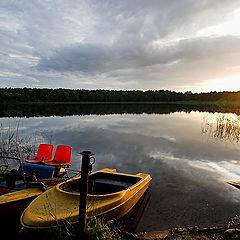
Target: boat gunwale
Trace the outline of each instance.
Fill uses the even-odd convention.
[[[126,199],[125,201],[118,205],[112,208],[100,213],[101,214],[97,214],[96,216],[108,214],[106,213],[113,211],[118,208],[124,205],[129,201],[130,201],[130,199]],[[147,186],[146,190],[149,186],[149,184],[152,178],[150,177],[149,176],[151,175],[147,174],[149,175],[147,176],[141,180],[142,182],[142,180],[147,181],[145,180],[149,177],[149,181],[146,182],[143,187],[136,192],[135,193],[132,197],[138,194],[138,192],[142,190],[142,188],[145,188]],[[74,221],[71,223],[75,224],[79,221]],[[125,190],[122,191],[124,191],[130,190],[129,188]],[[54,227],[58,227],[56,226],[51,226]],[[129,210],[131,210],[130,208]],[[45,228],[44,226],[43,228]]]
[[[93,175],[99,173],[106,173],[114,175],[128,176],[138,178],[140,178],[141,179],[131,186],[123,190],[111,193],[105,194],[90,194],[88,193],[87,197],[105,197],[117,195],[119,195],[119,194],[135,188],[142,183],[145,179],[149,177],[150,178],[149,182],[151,181],[151,177],[150,174],[143,174],[146,176],[142,176],[138,175],[139,173],[134,175],[134,174],[121,173],[117,172],[108,171],[103,169],[90,174],[91,175]],[[64,194],[69,194],[73,196],[79,196],[80,194],[81,193],[77,193],[66,191],[60,188],[63,185],[70,182],[81,179],[81,177],[77,177],[77,178],[70,179],[65,182],[60,183],[58,184],[54,187],[55,189],[56,190]]]
[[[9,203],[24,200],[32,197],[35,196],[39,195],[44,192],[39,188],[28,188],[26,189],[25,189],[17,191],[6,193],[0,196],[0,206]],[[19,193],[22,194],[20,196],[19,198]],[[10,201],[9,199],[10,197]]]

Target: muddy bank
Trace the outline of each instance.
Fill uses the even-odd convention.
[[[160,231],[148,232],[138,233],[134,234],[126,232],[124,233],[126,238],[126,239],[145,240],[156,240],[167,239],[172,240],[174,239],[179,240],[183,239],[188,240],[197,240],[202,239],[206,240],[210,239],[221,240],[240,239],[240,223],[236,224],[234,224],[230,226],[229,225],[225,226],[221,226],[202,228],[197,227],[181,228],[175,228],[170,230]]]

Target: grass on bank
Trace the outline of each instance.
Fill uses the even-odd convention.
[[[32,136],[30,136],[24,135],[23,131],[21,129],[21,124],[19,120],[15,125],[11,125],[10,122],[8,126],[4,126],[2,123],[0,126],[0,156],[16,157],[17,158],[24,159],[29,158],[36,155],[37,149],[37,143],[36,139]]]
[[[19,240],[29,240],[34,238],[36,240],[45,240],[49,239],[62,240],[122,240],[126,239],[121,232],[121,226],[114,221],[104,221],[104,219],[95,217],[90,217],[92,218],[87,218],[85,236],[80,236],[78,224],[72,224],[65,222],[63,226],[59,227],[54,227],[47,230],[40,231],[36,234],[37,233],[33,231],[27,232],[29,231],[23,232],[20,236]]]
[[[89,239],[95,239],[99,240],[104,239],[114,239],[112,240],[122,239],[122,236],[120,230],[120,226],[116,225],[116,223],[115,221],[111,221],[105,222],[104,219],[100,218],[93,217],[87,220],[86,232]]]

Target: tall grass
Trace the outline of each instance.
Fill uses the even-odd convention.
[[[5,126],[2,124],[0,124],[0,156],[8,156],[23,159],[29,158],[35,156],[37,149],[37,141],[35,137],[33,136],[28,136],[24,134],[23,130],[21,130],[21,125],[20,121],[19,121],[14,124],[13,124],[9,122],[9,126]]]
[[[85,235],[84,236],[80,236],[78,224],[72,224],[66,221],[64,223],[61,227],[54,227],[42,232],[38,232],[41,234],[39,236],[41,240],[45,239],[66,240],[121,240],[125,239],[121,233],[120,228],[121,230],[120,226],[116,225],[116,221],[104,221],[104,219],[103,218],[91,217],[92,218],[87,218]],[[32,239],[32,235],[31,232],[29,236],[29,234],[25,235],[25,239]]]
[[[205,121],[202,127],[202,132],[203,134],[207,134],[207,133],[214,138],[217,139],[234,143],[239,143],[240,139],[240,116],[239,116],[235,114],[230,114],[216,113],[209,118],[205,118]]]
[[[123,239],[123,238],[120,232],[120,226],[116,225],[116,222],[112,220],[112,221],[105,222],[103,218],[92,217],[87,219],[87,223],[86,230],[88,238],[93,240],[95,239],[99,240],[103,239],[105,240],[109,239],[116,240]]]

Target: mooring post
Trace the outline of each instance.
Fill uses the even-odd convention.
[[[83,236],[84,236],[85,232],[86,216],[87,195],[88,191],[88,179],[90,164],[90,157],[95,154],[90,151],[83,151],[78,153],[82,155],[81,178],[80,185],[80,191],[79,210],[79,227],[80,235]]]

